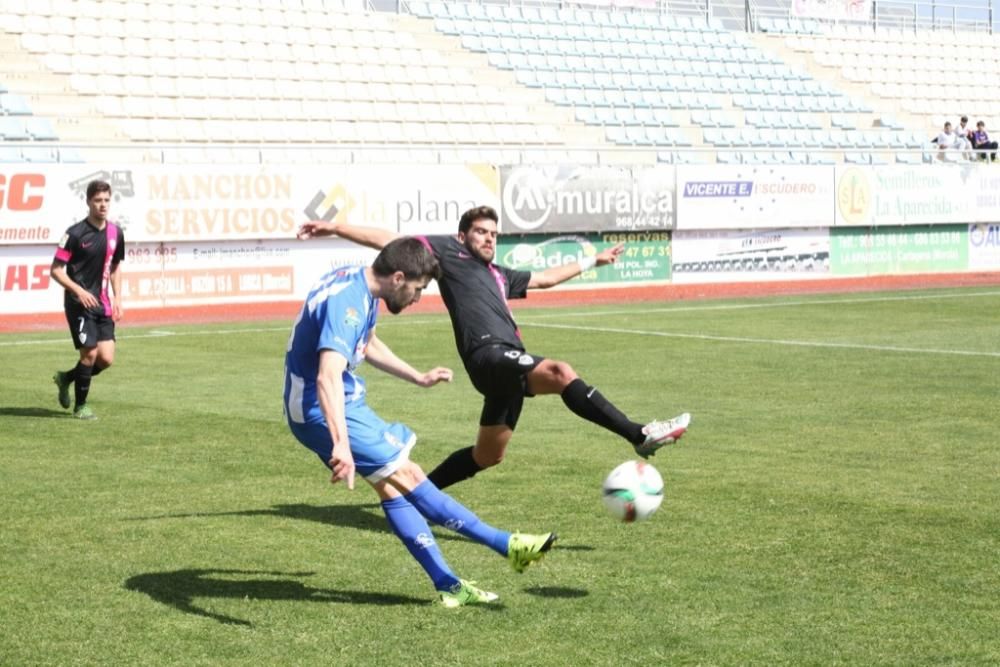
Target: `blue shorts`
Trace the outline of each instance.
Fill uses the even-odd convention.
[[[409,460],[409,453],[416,442],[416,436],[410,428],[402,424],[384,422],[366,403],[358,402],[345,405],[345,419],[348,432],[350,448],[358,474],[371,482],[377,482],[389,476]],[[314,451],[328,468],[332,453],[332,439],[326,422],[301,424],[289,421],[289,426],[294,436],[305,446]]]

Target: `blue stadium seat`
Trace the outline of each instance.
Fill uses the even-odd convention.
[[[705,128],[702,135],[704,143],[719,146],[729,145],[724,140],[722,131],[717,128]]]
[[[58,153],[55,148],[46,146],[26,146],[21,149],[22,156],[26,162],[37,163],[53,163],[58,162]]]
[[[86,161],[78,149],[74,147],[60,147],[58,150],[59,162],[64,163],[82,163]]]
[[[873,148],[873,143],[870,137],[865,133],[858,130],[849,130],[844,133],[847,137],[849,141],[849,146],[854,146],[858,148]]]
[[[601,122],[596,115],[596,109],[589,107],[579,106],[581,107],[575,107],[574,111],[575,117],[578,121],[588,124],[601,124]]]
[[[32,139],[37,140],[57,140],[58,137],[49,119],[43,117],[33,116],[25,117],[25,129]]]
[[[722,128],[722,140],[720,145],[733,146],[742,146],[744,143],[741,138],[741,128]]]
[[[836,163],[836,161],[833,156],[823,153],[808,153],[808,162],[811,164],[828,165],[832,165]]]
[[[0,163],[19,163],[23,161],[20,148],[10,146],[5,146],[0,143]]]
[[[625,144],[630,143],[625,132],[625,128],[620,126],[607,126],[605,129],[605,133],[608,141],[619,144]]]
[[[600,124],[605,125],[616,123],[615,116],[616,109],[612,107],[597,107],[592,110],[595,121]]]
[[[819,147],[822,145],[822,141],[812,130],[806,129],[793,130],[793,135],[795,139],[795,143],[799,145],[812,148]]]
[[[26,140],[30,139],[23,117],[17,116],[5,116],[0,118],[0,138],[7,140]]]
[[[432,15],[427,3],[422,0],[410,0],[406,4],[411,14],[424,18],[431,17]]]
[[[10,93],[0,94],[0,113],[8,115],[30,115],[32,112],[25,99],[18,95]]]

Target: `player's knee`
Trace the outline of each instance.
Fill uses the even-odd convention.
[[[113,365],[114,361],[114,356],[112,355],[110,356],[99,356],[96,361],[96,365],[104,369],[108,368]]]
[[[550,373],[552,380],[557,384],[562,387],[569,385],[577,376],[573,368],[567,362],[557,361],[551,365]]]
[[[498,465],[504,461],[504,451],[496,451],[480,450],[473,452],[473,457],[477,465],[483,469]]]
[[[504,461],[504,453],[491,453],[484,457],[484,460],[478,460],[477,463],[484,468],[497,466]]]

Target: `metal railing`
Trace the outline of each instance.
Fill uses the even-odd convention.
[[[480,163],[503,164],[670,164],[731,164],[732,156],[739,156],[741,164],[802,164],[802,162],[773,162],[774,156],[795,154],[807,157],[807,164],[858,163],[845,161],[845,157],[868,155],[870,164],[894,164],[899,156],[908,156],[911,164],[970,164],[957,150],[946,154],[929,144],[927,148],[826,148],[790,145],[782,147],[743,146],[707,147],[485,144],[444,146],[426,143],[396,144],[202,144],[127,143],[98,145],[55,142],[4,142],[2,146],[19,149],[45,146],[68,158],[58,162],[84,164],[198,164],[341,164],[463,164]],[[812,162],[818,156],[827,157],[826,162]],[[969,151],[983,157],[990,151]]]
[[[636,12],[652,12],[677,16],[718,20],[726,29],[754,31],[759,18],[784,19],[795,16],[792,0],[631,0],[579,0],[575,2],[556,0],[459,0],[468,4],[543,7],[559,9],[573,8]],[[854,25],[894,28],[916,31],[958,31],[994,32],[996,20],[991,0],[984,0],[979,4],[943,3],[936,0],[871,0],[871,15],[862,20],[841,18],[799,16],[798,18],[824,25],[848,22]],[[407,0],[367,0],[368,9],[401,13],[410,13],[410,7]]]

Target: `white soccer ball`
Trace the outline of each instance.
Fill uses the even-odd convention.
[[[639,461],[630,460],[616,467],[605,479],[603,485],[603,501],[609,512],[620,521],[628,523],[647,520],[659,507],[663,498],[663,482],[659,473],[652,465]]]

